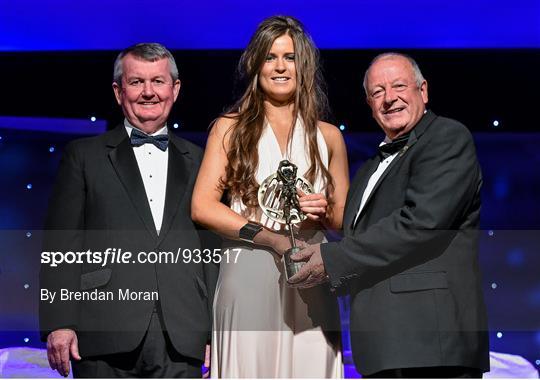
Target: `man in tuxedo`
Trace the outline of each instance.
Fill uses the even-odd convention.
[[[477,229],[479,225],[481,174],[472,137],[466,127],[456,121],[438,116],[424,107],[428,101],[428,86],[415,61],[408,56],[396,53],[385,53],[374,58],[365,75],[364,88],[373,116],[386,135],[379,148],[379,155],[369,160],[360,168],[353,181],[348,196],[344,218],[344,237],[341,241],[307,247],[292,258],[307,262],[302,269],[290,282],[296,287],[309,287],[328,280],[335,289],[348,282],[351,295],[351,315],[350,326],[353,356],[357,369],[365,376],[391,378],[481,377],[489,368],[489,354],[486,317],[478,266]]]
[[[46,250],[62,252],[101,252],[104,256],[106,249],[133,253],[129,261],[96,261],[94,256],[84,256],[74,263],[62,263],[55,267],[41,263],[40,288],[58,292],[54,302],[42,300],[40,304],[40,328],[47,343],[47,352],[50,365],[62,375],[68,376],[71,357],[74,377],[200,377],[203,360],[208,357],[212,291],[216,271],[196,258],[201,245],[201,236],[190,218],[191,193],[202,156],[201,148],[169,132],[167,119],[180,90],[177,66],[171,53],[160,44],[145,43],[132,46],[121,52],[115,61],[113,91],[125,117],[122,124],[102,135],[74,141],[66,147],[50,201],[44,244]],[[155,259],[158,252],[183,252],[179,256]],[[91,294],[107,295],[107,300],[93,299]],[[71,297],[60,300],[61,292],[73,292]]]

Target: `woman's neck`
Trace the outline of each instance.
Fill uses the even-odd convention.
[[[279,105],[275,103],[268,101],[264,101],[265,111],[265,115],[268,121],[271,125],[276,127],[285,125],[292,126],[293,122],[294,112],[294,103],[283,104]]]

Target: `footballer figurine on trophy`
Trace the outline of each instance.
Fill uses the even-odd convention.
[[[276,172],[265,179],[259,188],[258,195],[258,202],[265,215],[272,220],[285,225],[289,232],[289,236],[291,244],[291,248],[284,253],[283,257],[286,276],[287,280],[299,271],[303,263],[292,261],[289,257],[301,249],[297,247],[294,232],[294,225],[301,222],[308,217],[300,210],[298,198],[298,189],[307,194],[315,193],[313,187],[305,178],[297,176],[297,166],[287,160],[282,160]]]

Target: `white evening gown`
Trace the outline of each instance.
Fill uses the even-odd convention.
[[[214,302],[211,374],[212,378],[343,378],[343,367],[340,346],[339,319],[337,300],[325,285],[305,290],[290,289],[286,284],[281,260],[273,251],[236,241],[226,244],[223,249],[242,248],[239,255],[232,251],[222,259]],[[258,145],[259,163],[256,178],[259,184],[277,170],[280,160],[287,158],[298,167],[298,175],[303,175],[309,168],[309,156],[307,152],[302,123],[297,121],[286,155],[282,156],[278,142],[270,126],[266,124]],[[328,150],[320,129],[317,137],[320,154],[324,165],[328,166]],[[281,225],[268,220],[259,209],[256,215],[249,218],[276,230],[280,229]],[[245,207],[240,200],[233,200],[231,207],[237,213],[246,215]],[[320,230],[309,242],[316,243],[327,241]],[[322,182],[319,177],[314,185],[316,193],[322,191]]]

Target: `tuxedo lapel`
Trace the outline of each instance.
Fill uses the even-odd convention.
[[[368,205],[373,196],[387,175],[406,153],[410,147],[409,145],[406,145],[397,155],[392,161],[379,178],[375,184],[373,188],[365,202],[364,207],[360,215],[359,216],[359,220],[364,211]],[[409,142],[411,139],[409,137]]]
[[[120,125],[115,131],[107,145],[112,148],[109,154],[109,158],[133,205],[140,217],[143,223],[154,239],[158,239],[155,226],[138,166],[131,144],[123,125]],[[123,138],[119,139],[120,138],[123,132]]]
[[[400,150],[390,164],[382,174],[376,183],[371,192],[368,198],[365,203],[361,213],[358,218],[358,220],[361,218],[369,203],[378,188],[386,177],[408,151],[413,145],[415,145],[419,138],[425,131],[428,126],[435,120],[436,116],[433,112],[427,111],[420,121],[418,123],[411,132],[409,138],[405,147]],[[369,176],[365,181],[364,190],[366,186]],[[376,170],[374,169],[371,173],[372,173]]]
[[[166,194],[162,227],[159,236],[159,242],[162,241],[172,226],[172,223],[180,208],[180,203],[184,196],[191,172],[193,169],[193,163],[187,152],[179,143],[175,136],[170,133],[170,142],[168,148],[168,168]]]

